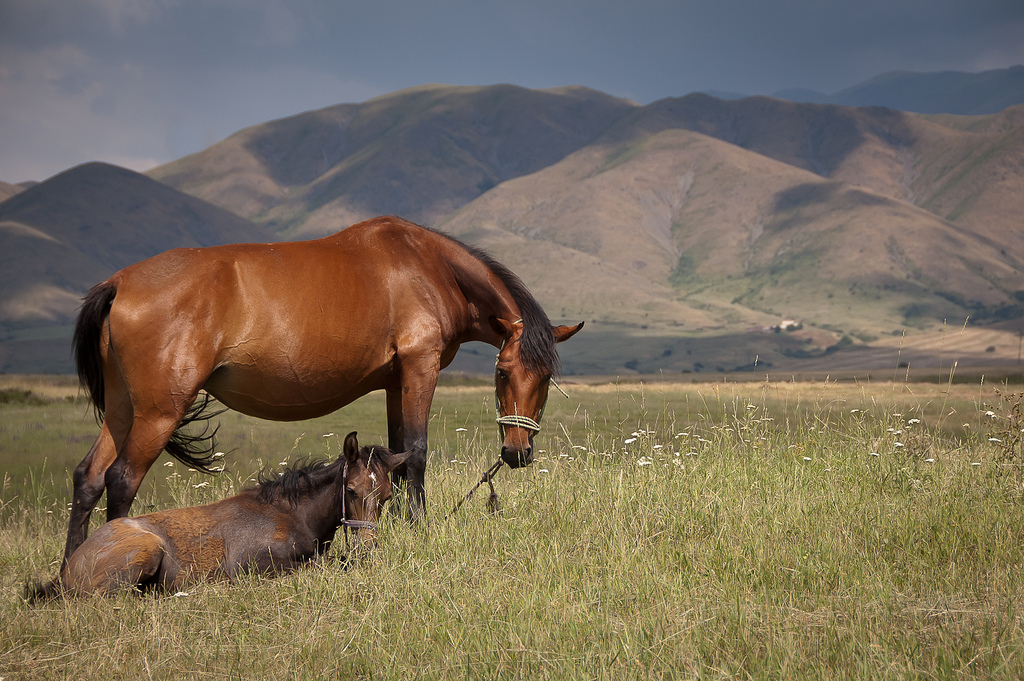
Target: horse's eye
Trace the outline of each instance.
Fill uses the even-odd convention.
[[[499,368],[496,371],[499,378],[504,381],[509,381],[509,374],[504,370]]]

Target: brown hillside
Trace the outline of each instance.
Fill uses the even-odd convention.
[[[1011,247],[1013,252],[1024,252],[1024,230],[1017,229],[1024,190],[1024,105],[1013,107],[998,114],[971,117],[942,115],[926,116],[877,107],[856,108],[833,105],[799,104],[763,96],[727,102],[698,93],[682,97],[662,100],[628,113],[610,130],[602,142],[621,143],[670,129],[685,129],[700,132],[829,179],[859,186],[898,200],[916,204],[943,219],[954,222]]]
[[[510,86],[470,87],[426,86],[398,92],[361,104],[340,105],[248,128],[204,151],[153,170],[150,176],[266,225],[290,237],[329,233],[373,214],[396,213],[426,224],[437,223],[493,186],[540,169],[597,140],[603,146],[623,144],[665,130],[679,129],[699,132],[800,169],[916,205],[1016,250],[1024,249],[1024,230],[1016,229],[1024,187],[1024,105],[988,117],[922,116],[883,108],[794,103],[764,96],[728,101],[700,94],[662,100],[643,107],[580,87],[538,92]]]
[[[951,221],[968,226],[1005,246],[1009,252],[1020,254],[1024,248],[1024,221],[1021,216],[1024,199],[1024,105],[1010,108],[998,114],[975,117],[937,116],[928,118],[954,132],[943,149],[924,156],[918,166],[921,174],[919,205]]]
[[[331,233],[362,218],[393,212],[423,223],[432,223],[503,181],[544,168],[594,140],[623,112],[637,105],[583,87],[541,91],[503,85],[486,87],[423,86],[352,105],[340,105],[249,128],[204,151],[150,171],[151,177],[293,236]]]
[[[679,130],[669,130],[616,145],[589,147],[538,173],[505,183],[458,212],[443,228],[476,240],[481,228],[500,229],[539,243],[524,253],[545,251],[548,242],[586,254],[649,283],[640,285],[647,292],[669,293],[666,302],[682,303],[683,316],[661,319],[693,328],[692,310],[713,311],[719,327],[736,329],[768,319],[793,318],[867,338],[898,330],[907,324],[927,326],[946,317],[967,317],[973,307],[993,308],[1014,302],[1014,291],[1024,289],[1024,270],[1019,261],[1005,258],[996,244],[914,206],[865,189],[833,181],[700,134]],[[613,318],[628,318],[630,306],[604,299],[604,313]],[[554,285],[552,307],[568,309],[568,316],[592,314],[561,299]],[[528,268],[528,261],[512,259],[513,268]],[[595,281],[583,286],[597,291],[602,285]]]

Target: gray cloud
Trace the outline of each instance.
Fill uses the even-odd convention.
[[[0,180],[41,179],[82,161],[107,160],[140,169],[196,151],[248,125],[340,102],[356,101],[420,83],[486,84],[508,82],[530,87],[582,84],[643,102],[706,88],[755,94],[795,86],[833,92],[888,70],[978,70],[1024,63],[1024,4],[1016,0],[863,0],[857,3],[785,0],[775,2],[672,0],[523,0],[376,0],[372,2],[313,0],[0,0]]]

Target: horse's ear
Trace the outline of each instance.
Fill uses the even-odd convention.
[[[514,332],[514,327],[513,323],[493,315],[488,318],[489,324],[496,334],[506,339],[511,338]]]
[[[346,436],[343,447],[343,452],[349,464],[354,464],[359,456],[359,446],[357,438],[357,432],[353,431]]]
[[[556,343],[560,343],[570,338],[583,328],[584,322],[581,321],[577,326],[562,326],[552,327],[552,331]]]
[[[374,448],[372,460],[378,463],[382,471],[382,473],[386,475],[403,463],[408,459],[412,452],[408,452],[396,453],[384,448]]]

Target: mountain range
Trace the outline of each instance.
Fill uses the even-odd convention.
[[[784,90],[773,93],[774,97],[799,102],[839,104],[849,106],[878,106],[919,113],[943,113],[963,115],[974,115],[996,113],[1010,106],[1024,102],[1024,66],[1018,66],[975,73],[952,71],[925,73],[901,71],[886,73],[853,86],[831,94],[799,89]]]
[[[414,88],[358,104],[343,104],[248,128],[204,150],[140,175],[102,164],[84,165],[27,189],[13,185],[10,198],[0,204],[0,232],[11,247],[0,253],[0,371],[67,370],[67,329],[78,297],[92,284],[124,265],[173,246],[318,237],[373,215],[394,213],[438,228],[488,250],[522,276],[555,321],[588,320],[587,331],[562,348],[566,372],[611,374],[851,367],[895,368],[898,364],[1011,363],[1018,356],[1024,300],[1024,105],[982,115],[917,114],[884,107],[795,102],[767,96],[728,100],[698,93],[642,105],[578,86],[534,91],[509,85],[462,87],[436,85]],[[494,361],[491,349],[467,347],[457,360],[458,369],[489,371]]]

